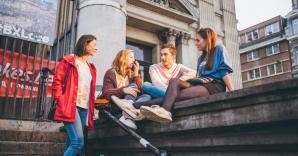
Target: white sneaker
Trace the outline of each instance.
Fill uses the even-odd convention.
[[[134,119],[137,118],[138,113],[137,109],[133,106],[133,101],[130,100],[120,99],[119,98],[115,96],[111,96],[111,98],[113,101],[117,106],[131,117]]]
[[[119,120],[121,122],[126,126],[131,129],[136,130],[137,129],[137,125],[134,123],[136,122],[131,119],[126,118],[123,116],[121,116]]]
[[[140,110],[141,112],[145,117],[146,118],[150,120],[162,123],[168,123],[172,122],[172,116],[171,112],[168,111],[161,107],[157,105],[154,105],[150,107],[146,106],[141,106]]]
[[[137,116],[136,118],[133,118],[126,113],[127,112],[122,111],[122,115],[126,118],[131,119],[137,121],[139,121],[145,119],[145,116],[141,113],[140,109],[137,109],[137,113],[138,111]]]

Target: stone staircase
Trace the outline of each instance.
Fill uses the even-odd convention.
[[[64,145],[66,134],[61,132],[36,132],[30,131],[32,132],[24,131],[0,131],[0,156],[8,155],[12,156],[13,155],[47,155],[45,156],[52,155],[62,155],[63,153]]]
[[[138,123],[138,128],[137,132],[157,147],[163,150],[167,150],[171,156],[298,156],[298,79],[292,79],[290,80],[277,82],[269,84],[252,87],[228,93],[222,93],[213,95],[206,97],[196,98],[176,103],[173,112],[173,122],[167,125],[149,121],[142,121]],[[154,155],[146,150],[130,136],[117,126],[111,122],[103,122],[95,121],[96,131],[89,135],[89,142],[93,142],[88,147],[88,151],[95,155],[102,153],[111,156],[150,156]]]
[[[0,156],[16,156],[31,155],[54,156],[59,156],[63,155],[64,148],[64,144],[66,137],[66,133],[57,131],[47,131],[43,129],[37,129],[33,130],[27,129],[20,130],[16,129],[14,130],[0,129]],[[42,124],[47,124],[46,122]],[[3,125],[0,126],[3,128]]]

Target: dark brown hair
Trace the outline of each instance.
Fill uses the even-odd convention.
[[[217,33],[215,32],[210,28],[202,28],[198,30],[196,34],[200,36],[205,40],[206,44],[206,48],[202,51],[205,52],[207,56],[206,69],[210,69],[212,67],[214,59],[214,51],[217,45]]]
[[[164,44],[161,49],[164,49],[168,48],[170,52],[173,56],[176,56],[176,49],[174,45],[172,44]]]
[[[81,57],[79,56],[83,56],[87,54],[86,48],[87,44],[89,44],[91,41],[96,40],[96,37],[92,35],[88,34],[84,35],[82,35],[79,39],[76,44],[74,53],[75,55]]]

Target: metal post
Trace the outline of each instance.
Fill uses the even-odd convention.
[[[155,154],[155,155],[160,156],[168,156],[168,155],[167,151],[160,150],[153,145],[149,142],[134,131],[131,129],[130,129],[127,127],[122,123],[113,115],[108,111],[107,112],[106,107],[99,107],[100,111],[109,119],[116,123],[119,126],[126,132],[136,140],[144,147]]]

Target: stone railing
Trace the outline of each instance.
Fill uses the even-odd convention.
[[[163,125],[149,121],[143,121],[138,124],[138,132],[152,143],[162,149],[168,150],[171,155],[179,155],[226,156],[270,156],[278,156],[282,155],[289,156],[298,156],[298,79],[293,79],[235,91],[228,93],[222,93],[206,97],[196,98],[189,100],[176,103],[173,114],[174,122],[168,125]],[[94,153],[106,153],[110,155],[127,155],[132,156],[136,155],[143,156],[152,154],[145,150],[134,140],[118,127],[110,122],[96,122],[96,131],[89,135],[89,142],[88,149]]]

